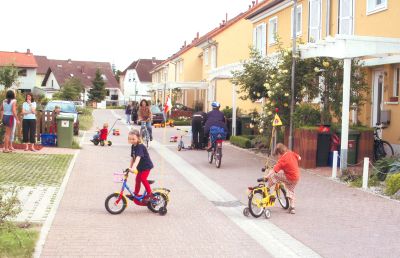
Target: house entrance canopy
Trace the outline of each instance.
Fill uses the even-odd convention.
[[[161,90],[166,90],[179,89],[188,90],[192,89],[193,90],[208,89],[208,83],[206,82],[166,82],[168,83],[163,83],[153,84],[148,88],[152,91]]]

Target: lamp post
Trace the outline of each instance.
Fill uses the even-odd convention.
[[[296,51],[296,43],[297,31],[296,27],[297,13],[297,0],[293,0],[294,5],[293,10],[293,24],[292,31],[293,35],[292,48],[292,63],[291,84],[291,95],[290,116],[290,120],[289,143],[289,149],[293,151],[293,118],[295,99],[295,95],[294,97],[295,91],[295,71]]]
[[[134,85],[135,99],[134,99],[136,103],[137,99],[137,97],[136,99],[137,95],[136,87],[137,85],[137,80],[136,82],[135,78],[133,78]]]

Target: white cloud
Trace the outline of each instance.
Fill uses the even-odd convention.
[[[99,0],[95,1],[83,0],[15,0],[11,1],[2,1],[1,7],[2,13],[0,17],[1,30],[0,51],[24,51],[29,47],[34,54],[45,55],[53,59],[61,59],[90,60],[114,62],[121,71],[135,59],[156,57],[161,59],[169,56],[178,50],[185,40],[189,43],[199,31],[201,36],[214,28],[225,18],[225,13],[231,18],[242,12],[246,11],[251,1],[235,0],[168,0],[143,1],[133,0]]]

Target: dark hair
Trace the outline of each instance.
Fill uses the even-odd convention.
[[[28,92],[30,93],[27,93],[25,97],[25,101],[27,101],[27,97],[30,96],[31,96],[31,102],[34,102],[34,98],[32,93]]]
[[[147,107],[148,106],[149,106],[148,102],[144,99],[140,101],[140,107],[141,107],[143,102],[145,102]]]
[[[10,104],[11,100],[15,99],[15,95],[14,91],[10,90],[9,89],[6,93],[7,104]]]

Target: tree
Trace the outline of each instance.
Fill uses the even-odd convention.
[[[11,66],[7,66],[0,68],[0,85],[4,85],[5,89],[7,89],[17,82],[18,78],[18,69],[13,65],[9,65]]]
[[[81,93],[83,92],[84,86],[81,81],[77,78],[72,78],[68,79],[61,87],[61,88],[60,92],[56,93],[53,95],[53,99],[58,99],[76,101],[81,100]]]
[[[88,96],[90,101],[93,101],[97,103],[102,101],[105,99],[106,95],[105,83],[100,70],[98,69],[97,69],[95,77],[93,81],[92,80],[93,87],[89,92]]]

